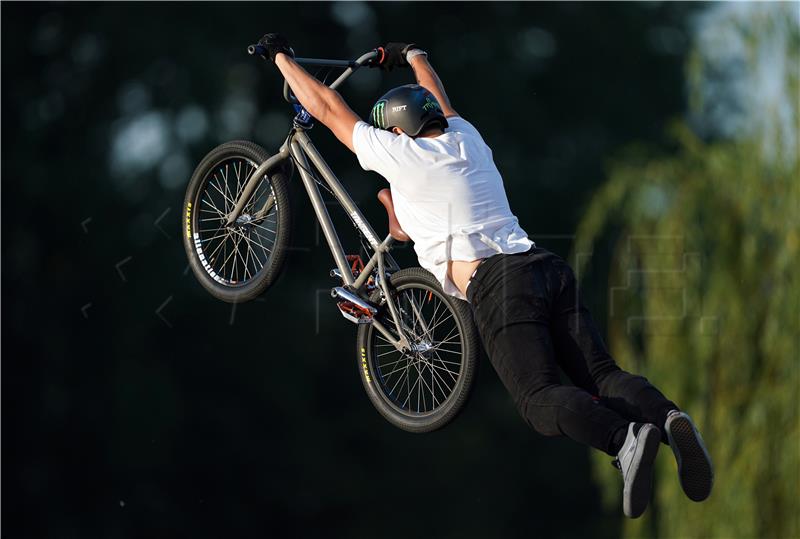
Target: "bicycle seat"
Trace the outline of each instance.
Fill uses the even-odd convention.
[[[389,223],[389,231],[391,236],[396,240],[400,242],[409,242],[411,239],[401,228],[395,214],[392,196],[391,192],[389,188],[384,188],[378,192],[377,197],[379,201],[383,204],[387,212]]]

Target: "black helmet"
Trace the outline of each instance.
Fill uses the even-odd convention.
[[[443,129],[449,126],[438,102],[431,92],[416,84],[409,84],[392,89],[379,99],[374,106],[371,113],[371,123],[374,127],[387,130],[397,127],[403,130],[407,135],[414,137],[432,124],[436,123]]]

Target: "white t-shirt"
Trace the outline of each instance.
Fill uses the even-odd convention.
[[[533,244],[510,210],[502,179],[493,161],[492,152],[473,125],[459,117],[450,117],[444,134],[433,138],[414,138],[377,129],[364,122],[357,122],[353,132],[353,146],[359,162],[363,169],[377,172],[389,181],[399,224],[413,241],[420,265],[434,274],[447,294],[466,299],[447,276],[447,262],[451,260],[472,261],[499,253],[515,253],[527,251]]]

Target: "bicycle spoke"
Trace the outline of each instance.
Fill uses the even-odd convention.
[[[455,361],[450,361],[442,359],[437,359],[439,362],[447,364],[459,366],[459,368],[462,364],[461,360],[457,362]],[[455,354],[463,357],[463,353],[459,352],[447,352],[450,353]]]
[[[248,243],[249,239],[240,232],[241,236],[245,239],[246,256],[243,261],[244,265],[244,274],[245,280],[249,278],[249,268],[248,264],[250,256],[252,249]]]
[[[242,245],[246,246],[247,244],[243,239],[242,235],[238,235],[235,248],[236,250],[235,260],[237,261],[238,270],[236,274],[237,276],[236,282],[243,282],[246,278],[246,274],[243,267],[244,263],[244,259],[242,255]]]
[[[225,189],[226,196],[226,201],[230,203],[232,209],[235,205],[235,201],[231,192],[229,188],[229,182],[228,178],[229,172],[228,168],[229,166],[226,162],[225,166],[225,170],[223,176],[223,185]]]
[[[257,212],[255,212],[254,217],[259,220],[265,219],[272,214],[272,210],[275,206],[275,198],[270,187],[270,194],[265,202],[263,207]],[[255,206],[255,203],[252,205]]]
[[[381,371],[387,368],[390,368],[395,365],[406,359],[406,355],[402,354],[398,360],[392,362],[388,362],[378,366]],[[399,353],[401,352],[396,352]]]
[[[417,305],[413,297],[413,293],[412,292],[411,303],[411,307],[415,317],[414,326],[415,329],[417,325],[417,321],[419,321],[420,326],[424,334],[428,334],[428,330],[422,316],[421,309]],[[420,304],[422,299],[420,298]]]
[[[228,255],[227,256],[223,262],[222,270],[224,271],[224,269],[227,265],[228,260],[234,255],[235,251],[235,244],[234,246],[234,250]],[[230,281],[232,281],[232,279],[227,279]],[[231,241],[233,243],[234,243],[232,239]]]
[[[208,183],[218,191],[222,196],[225,201],[226,213],[228,213],[228,204],[232,202],[228,199],[228,198],[225,192],[224,192],[214,183],[210,181]],[[222,183],[225,187],[227,192],[227,183]],[[215,179],[217,179],[215,173],[214,178]]]
[[[254,229],[253,231],[254,235],[259,239],[255,240],[252,241],[255,241],[261,247],[265,254],[265,261],[268,260],[269,256],[272,252],[270,248],[268,248],[262,244],[260,240],[265,239],[259,235]]]
[[[237,184],[235,200],[239,199],[242,189],[243,185],[241,182],[240,174],[243,164],[240,160],[239,165],[239,170],[236,169],[236,162],[233,166],[236,177],[236,182]]]
[[[430,328],[428,333],[428,337],[432,340],[434,339],[434,333],[435,329],[439,327],[441,323],[445,322],[449,319],[446,316],[452,317],[447,308],[444,308],[437,318],[433,319],[430,324]],[[437,303],[440,305],[445,303],[441,301]]]
[[[216,239],[229,236],[229,233],[224,233],[219,235],[218,235],[207,238],[200,240],[201,244]]]
[[[223,219],[225,218],[225,214],[209,201],[205,199],[201,199],[201,203],[205,202],[209,207],[211,207],[214,212],[217,213],[220,218]],[[203,210],[201,207],[201,211],[209,211],[207,210]]]
[[[395,384],[389,391],[390,395],[391,394],[393,393],[395,388],[396,388],[399,381],[395,383]],[[408,362],[405,367],[406,373],[405,379],[409,378],[408,377]],[[405,378],[403,377],[402,377],[398,380],[402,380]]]
[[[436,323],[438,310],[441,305],[443,305],[443,302],[439,301],[437,301],[434,307],[433,314],[432,312],[431,319],[431,325],[433,325]],[[432,335],[428,334],[428,337],[432,339]]]
[[[275,234],[277,234],[277,232],[255,222],[251,222],[252,225],[259,228],[272,233]]]
[[[455,341],[456,340],[460,341],[460,336],[456,335],[451,338],[452,332],[458,329],[458,327],[454,325],[454,326],[445,338],[439,340],[434,342],[438,342],[440,344],[448,344]]]
[[[221,246],[225,245],[230,236],[231,235],[227,234],[222,237],[224,238],[220,244],[214,249],[208,257],[209,261],[215,256]]]
[[[257,245],[265,254],[269,251],[263,245],[260,241],[252,239],[243,233],[239,232],[246,241],[247,241],[248,245],[248,249],[253,251],[254,257],[257,257],[253,245]]]
[[[434,329],[449,319],[454,319],[453,315],[451,312],[448,316],[448,317],[437,323],[437,325],[430,328],[429,331],[432,333]]]
[[[461,355],[462,353],[461,349],[455,350],[451,350],[443,348],[435,347],[431,349],[436,351],[439,352],[443,352],[453,354]]]
[[[393,370],[388,373],[382,375],[388,379],[390,376],[397,372],[399,372],[406,369],[406,366],[400,366]]]
[[[458,376],[460,374],[459,373],[451,371],[448,369],[444,367],[440,367],[432,364],[433,368],[434,368],[445,371],[452,377],[455,382],[457,378],[452,375]]]
[[[419,388],[417,390],[417,413],[419,413],[419,406],[420,396],[421,392]],[[419,370],[416,364],[415,363],[415,367],[417,374],[415,385],[419,382],[421,378],[419,375]]]
[[[441,388],[438,381],[436,383],[442,390],[443,394],[447,395],[451,390],[452,392],[452,387],[448,384],[440,374],[433,369],[431,371],[435,377],[432,377],[433,380],[438,380],[447,388],[446,391]]]
[[[264,185],[268,185],[269,181],[264,177],[259,183],[244,207],[248,208],[248,213],[252,213],[252,211],[260,197],[259,191],[261,190]],[[268,189],[271,191],[271,188]]]
[[[424,367],[429,365],[425,364],[423,368],[419,370],[420,375],[420,379],[425,386],[430,391],[434,401],[434,404],[438,405],[439,404],[435,401],[435,397],[433,389],[429,386],[428,385],[424,377]],[[424,401],[424,396],[423,398],[423,403]]]

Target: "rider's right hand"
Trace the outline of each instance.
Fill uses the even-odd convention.
[[[259,40],[258,44],[263,46],[267,50],[270,60],[274,62],[275,58],[278,53],[283,53],[293,58],[294,56],[294,52],[285,36],[277,33],[267,33]]]
[[[396,67],[408,67],[409,65],[406,59],[406,52],[417,45],[413,44],[409,44],[401,42],[390,42],[385,45],[377,49],[380,53],[372,65],[380,68],[386,71],[390,71]]]

